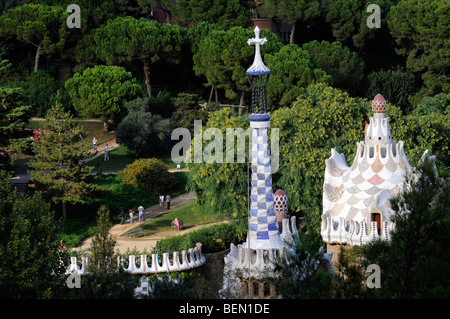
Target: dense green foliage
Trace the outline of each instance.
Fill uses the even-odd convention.
[[[248,10],[249,2],[245,0],[199,0],[180,0],[176,2],[176,14],[179,16],[178,23],[183,26],[188,26],[201,21],[205,21],[211,23],[216,23],[226,28],[230,28],[236,26],[246,27],[249,22],[249,14]]]
[[[262,2],[264,11],[270,18],[276,17],[280,19],[281,21],[286,22],[292,25],[289,44],[294,44],[295,28],[296,23],[298,20],[305,21],[311,21],[320,14],[320,2],[316,0],[263,0]]]
[[[31,108],[28,106],[24,106],[22,101],[20,99],[21,90],[17,88],[6,88],[0,87],[0,149],[5,150],[19,150],[17,143],[21,142],[14,138],[17,132],[24,128],[25,122],[29,117],[27,111]],[[3,163],[1,163],[0,166],[1,167]]]
[[[74,102],[75,109],[84,117],[97,117],[106,122],[110,119],[114,119],[114,116],[119,116],[123,115],[124,106],[126,102],[132,100],[138,96],[139,86],[129,72],[127,72],[122,67],[98,65],[92,68],[86,69],[82,74],[76,73],[71,79],[67,80],[65,86],[71,97]]]
[[[396,70],[390,70],[386,71],[382,69],[379,71],[370,73],[368,76],[369,86],[366,93],[366,97],[370,99],[376,96],[379,92],[383,92],[383,97],[389,102],[401,108],[405,113],[410,107],[410,96],[414,93],[415,87],[415,80],[414,73],[409,70],[404,70],[398,66]]]
[[[332,84],[332,77],[323,70],[316,67],[308,51],[301,48],[294,44],[290,44],[282,47],[279,51],[274,54],[267,54],[265,57],[266,65],[271,71],[270,80],[267,86],[267,96],[269,109],[274,110],[280,107],[290,107],[300,94],[304,93],[307,86],[311,84],[322,82],[328,84]]]
[[[117,142],[126,146],[131,150],[136,152],[136,157],[145,156],[150,154],[150,153],[158,144],[164,131],[164,127],[161,123],[161,117],[158,115],[153,115],[149,109],[149,98],[140,98],[126,103],[125,106],[128,112],[127,116],[119,124],[116,135],[116,140]]]
[[[302,48],[310,53],[311,59],[316,66],[332,76],[333,80],[333,86],[342,89],[347,90],[351,93],[358,92],[364,73],[364,64],[363,60],[356,52],[352,52],[348,47],[343,46],[341,42],[335,42],[331,43],[326,41],[318,42],[317,40],[303,44]],[[378,92],[385,92],[383,89]]]
[[[380,40],[379,35],[384,33],[387,28],[387,25],[390,18],[390,8],[397,4],[398,0],[322,0],[323,13],[325,18],[325,22],[329,23],[333,36],[337,41],[344,42],[351,44],[358,48],[364,48],[372,39]],[[367,7],[372,4],[380,6],[380,16],[381,28],[368,28],[366,23],[368,18],[373,12],[371,11],[367,12]]]
[[[137,59],[142,62],[145,81],[148,97],[152,97],[152,92],[150,78],[150,64],[158,61],[162,58],[177,58],[183,41],[180,28],[169,24],[161,25],[155,21],[149,21],[143,18],[138,20],[131,17],[119,17],[113,20],[109,20],[107,24],[93,31],[93,35],[85,39],[86,43],[81,43],[85,48],[79,56],[78,61],[82,62],[86,59],[97,59],[109,65],[117,65]]]
[[[140,188],[151,191],[155,191],[159,193],[164,193],[171,189],[176,184],[177,180],[172,174],[168,172],[166,167],[160,159],[152,158],[144,158],[135,161],[131,164],[126,166],[122,173],[122,181],[137,188]]]
[[[202,109],[201,102],[201,97],[195,94],[183,93],[179,93],[173,100],[176,111],[172,114],[170,122],[172,128],[182,127],[190,129],[191,133],[195,132],[194,131],[194,120],[200,120],[204,123],[206,123],[208,115],[208,111]]]
[[[97,212],[98,218],[98,228],[97,233],[93,236],[91,244],[91,253],[89,267],[89,271],[95,276],[104,276],[108,273],[116,270],[117,266],[117,260],[113,259],[114,249],[116,242],[109,233],[110,223],[109,211],[106,206],[102,205]]]
[[[287,299],[322,298],[330,298],[332,294],[330,289],[333,276],[328,272],[326,273],[321,270],[317,271],[317,261],[321,261],[323,257],[323,242],[321,236],[312,230],[308,232],[301,232],[293,236],[293,241],[289,245],[291,253],[287,254],[286,258],[276,256],[274,263],[276,272],[282,278],[271,279],[277,288],[277,292]]]
[[[426,88],[425,92],[429,94],[445,93],[449,93],[450,87],[450,83],[448,77],[448,67],[450,63],[449,56],[450,44],[448,40],[448,35],[450,31],[450,26],[448,22],[450,18],[450,4],[448,1],[432,0],[417,0],[407,1],[403,0],[390,10],[391,18],[388,22],[391,34],[399,46],[398,53],[406,57],[406,66],[413,71],[421,74]]]
[[[65,270],[63,266],[59,261],[60,254],[58,250],[58,235],[61,225],[59,221],[55,219],[54,213],[50,211],[50,206],[40,194],[36,194],[30,197],[22,197],[11,191],[10,180],[11,176],[7,175],[4,171],[0,171],[0,294],[1,298],[53,298],[62,283],[59,277]]]
[[[25,104],[31,106],[33,115],[44,118],[47,112],[55,103],[59,102],[61,93],[58,91],[60,88],[56,80],[47,72],[43,70],[38,70],[40,71],[31,73],[25,80],[20,83],[22,90],[22,98]]]
[[[65,41],[69,34],[66,24],[66,20],[68,15],[61,7],[29,4],[9,10],[0,17],[0,36],[10,38],[14,36],[18,41],[33,45],[36,51],[35,56],[34,72],[38,72],[39,60],[40,55],[48,55],[54,53],[63,48]]]
[[[233,162],[225,160],[226,152],[223,152],[222,164],[217,162],[207,163],[203,160],[200,164],[194,161],[195,147],[200,147],[204,150],[211,141],[209,141],[203,138],[202,142],[194,137],[192,143],[193,148],[191,151],[192,162],[187,165],[190,170],[188,185],[190,191],[195,191],[197,195],[196,210],[206,214],[213,211],[227,217],[241,218],[247,215],[247,189],[248,191],[247,170],[248,147],[244,148],[246,163],[238,163],[236,156],[238,147],[231,148],[231,153],[234,158]],[[234,132],[227,132],[227,128],[232,128],[236,129],[241,128],[245,131],[248,126],[248,122],[245,118],[232,116],[229,107],[219,111],[210,113],[207,124],[203,128],[202,133],[209,128],[218,128],[223,136],[215,136],[210,138],[216,140],[220,143],[221,141],[224,148],[226,145],[226,139],[238,140],[230,135]],[[243,141],[248,145],[248,137]],[[200,135],[196,138],[199,139]]]

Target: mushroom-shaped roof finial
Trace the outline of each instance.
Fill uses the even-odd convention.
[[[386,101],[382,95],[381,94],[377,94],[374,98],[372,102],[372,109],[373,113],[385,113],[386,111]]]
[[[286,212],[288,208],[288,200],[287,196],[284,191],[279,189],[274,194],[274,204],[276,212]]]

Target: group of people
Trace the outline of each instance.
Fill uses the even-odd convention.
[[[162,210],[164,206],[164,202],[166,203],[166,207],[168,211],[170,208],[171,201],[171,197],[170,194],[165,195],[167,196],[161,195],[159,197],[160,207]]]
[[[109,149],[108,144],[105,145],[104,154],[104,161],[109,161]],[[97,152],[97,140],[94,136],[93,138],[93,148],[94,152]]]
[[[164,203],[165,201],[167,210],[171,209],[170,208],[171,200],[172,200],[170,194],[165,195],[167,196],[162,195],[161,194],[159,198],[160,204],[160,208],[163,209]],[[145,220],[144,212],[144,208],[141,204],[138,208],[138,219],[139,223],[144,222]],[[124,209],[121,209],[119,216],[121,219],[120,224],[124,224],[125,218],[125,214]],[[133,208],[130,208],[129,211],[130,220],[130,224],[134,223],[133,222],[133,219],[135,212]]]
[[[145,220],[144,212],[144,208],[141,204],[138,208],[138,213],[139,213],[138,217],[139,219],[139,223],[144,222]],[[124,209],[121,209],[119,215],[121,219],[121,220],[120,224],[124,224],[125,218],[125,214]],[[133,218],[135,213],[134,209],[130,208],[129,211],[130,220],[130,224],[134,223],[133,222]]]

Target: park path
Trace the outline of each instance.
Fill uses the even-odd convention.
[[[116,139],[115,137],[108,140],[97,145],[97,152],[95,153],[92,146],[88,151],[88,154],[94,154],[94,155],[85,160],[83,163],[86,163],[100,156],[104,156],[104,151],[107,143],[108,145],[109,152],[116,148],[120,146],[116,141]]]
[[[109,232],[113,239],[116,240],[116,244],[115,249],[118,249],[121,253],[125,252],[128,248],[131,249],[135,248],[142,252],[146,248],[147,252],[151,252],[157,241],[167,237],[184,234],[189,231],[195,230],[208,225],[200,225],[183,230],[180,232],[176,230],[166,231],[139,238],[126,237],[130,230],[140,225],[138,221],[138,213],[136,210],[133,220],[133,224],[130,224],[130,219],[128,214],[126,211],[126,217],[128,217],[123,225],[119,224],[112,226]],[[172,198],[171,208],[173,208],[189,202],[195,199],[196,197],[195,193],[186,193],[179,196]],[[166,208],[161,209],[159,203],[144,210],[144,216],[147,221],[167,211]],[[90,249],[92,240],[92,236],[83,242],[81,246],[75,250],[88,252]]]

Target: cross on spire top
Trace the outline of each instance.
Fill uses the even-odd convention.
[[[255,54],[254,61],[251,67],[247,70],[247,74],[251,75],[255,75],[270,74],[270,70],[265,66],[262,60],[260,52],[260,45],[263,45],[268,42],[266,38],[262,38],[262,40],[259,36],[260,30],[258,26],[256,26],[254,30],[255,36],[254,38],[251,38],[247,40],[248,45],[255,45]]]
[[[259,36],[260,30],[258,26],[256,26],[254,30],[255,36],[255,38],[248,39],[247,43],[250,45],[255,44],[255,46],[259,47],[259,45],[264,45],[267,41],[266,37],[261,39]]]

